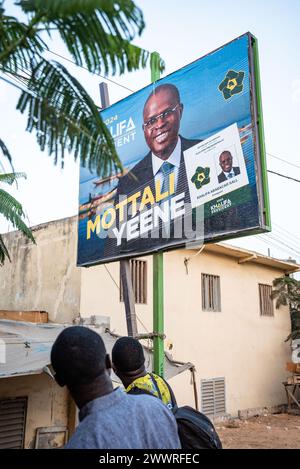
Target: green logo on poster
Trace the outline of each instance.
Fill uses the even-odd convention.
[[[191,180],[195,185],[197,189],[199,189],[210,182],[210,176],[209,178],[210,172],[210,168],[208,167],[202,168],[204,167],[197,167],[196,171]]]
[[[243,88],[243,82],[245,74],[243,71],[237,72],[233,70],[229,70],[227,73],[225,78],[218,87],[219,91],[223,93],[223,96],[226,100],[230,98],[234,95],[239,93],[242,92]]]

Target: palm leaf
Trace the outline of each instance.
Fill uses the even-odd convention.
[[[2,139],[0,139],[0,148],[4,156],[5,157],[7,158],[11,166],[12,166],[12,158],[8,149]]]
[[[4,142],[0,138],[0,148],[5,158],[7,158],[12,171],[14,172],[14,167],[12,162],[12,158],[9,151]],[[5,168],[1,161],[0,163],[1,169],[4,174],[5,172]]]
[[[27,25],[19,21],[15,18],[11,16],[0,15],[0,60],[1,68],[10,70],[11,72],[15,72],[22,68],[28,68],[35,55],[40,53],[47,47],[45,43],[38,34],[31,23]]]
[[[0,212],[7,220],[11,222],[14,227],[19,230],[31,240],[31,241],[35,242],[34,238],[30,229],[25,224],[22,219],[25,215],[23,211],[22,205],[12,196],[8,193],[2,189],[0,189]]]
[[[0,265],[3,265],[6,257],[10,260],[11,260],[9,254],[9,253],[7,249],[3,240],[2,236],[0,234]]]
[[[142,12],[131,0],[119,0],[113,1],[103,0],[48,0],[21,0],[19,4],[26,13],[42,14],[42,21],[47,29],[53,24],[57,29],[69,51],[77,64],[86,66],[89,71],[98,73],[102,72],[115,74],[138,69],[145,66],[150,56],[149,52],[129,44],[137,34],[141,34],[145,25]],[[161,60],[160,66],[162,72],[164,69],[164,64]]]
[[[33,69],[32,75],[28,83],[28,92],[24,90],[16,107],[23,113],[28,110],[27,130],[31,132],[35,130],[38,143],[42,151],[47,147],[50,155],[54,155],[55,164],[60,159],[63,167],[65,151],[74,152],[75,159],[79,157],[82,164],[92,170],[96,170],[101,177],[122,169],[121,163],[117,155],[111,135],[101,118],[98,108],[78,81],[60,64],[41,59],[39,64]]]
[[[21,173],[6,173],[0,174],[0,182],[5,183],[12,185],[16,180],[16,179],[21,178],[21,177],[26,179],[26,175],[27,174],[19,172]]]

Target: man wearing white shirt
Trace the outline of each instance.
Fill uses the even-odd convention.
[[[238,166],[234,167],[232,166],[233,162],[232,154],[228,151],[223,151],[220,155],[219,159],[219,163],[221,167],[222,171],[218,176],[218,182],[221,183],[234,177],[235,176],[240,174],[240,169]]]

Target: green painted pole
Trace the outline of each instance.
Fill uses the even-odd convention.
[[[164,333],[164,292],[163,253],[158,253],[153,255],[153,327],[154,333],[158,335],[153,339],[154,345],[154,372],[163,378],[164,374],[164,341],[163,337]],[[160,57],[157,52],[153,52],[150,59],[151,75],[151,81],[152,83],[156,81],[160,78],[160,68],[159,70]]]
[[[266,227],[271,228],[271,221],[270,208],[269,193],[267,173],[266,152],[265,145],[264,130],[263,115],[262,104],[261,91],[260,70],[259,65],[258,42],[256,37],[252,36],[252,40],[254,56],[255,78],[255,84],[257,107],[257,118],[259,137],[260,153],[262,173],[262,180],[264,197],[265,221]]]

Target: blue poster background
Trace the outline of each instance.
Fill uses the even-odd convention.
[[[249,58],[250,36],[246,34],[206,56],[192,63],[118,102],[101,112],[102,117],[113,136],[118,154],[125,168],[130,169],[143,159],[149,150],[146,144],[142,127],[144,103],[154,87],[164,83],[172,83],[178,88],[184,108],[180,126],[180,135],[189,139],[204,139],[236,122],[239,129],[249,182],[249,186],[238,190],[232,197],[233,204],[244,204],[247,212],[245,220],[241,220],[241,232],[244,228],[253,229],[260,227],[260,220],[255,162],[254,135],[252,121]],[[87,240],[87,220],[94,220],[103,207],[99,201],[110,202],[118,182],[118,177],[100,181],[97,175],[81,166],[80,177],[78,239],[78,265],[87,265],[104,261],[103,247],[105,240],[98,237],[95,233]],[[219,87],[229,70],[244,73],[243,90],[226,100]],[[207,239],[221,239],[223,235],[235,237],[239,234],[238,229],[226,226],[226,232],[215,229]],[[207,217],[211,216],[209,207],[214,201],[206,205],[205,212]],[[219,217],[221,226],[223,213],[213,215]]]

